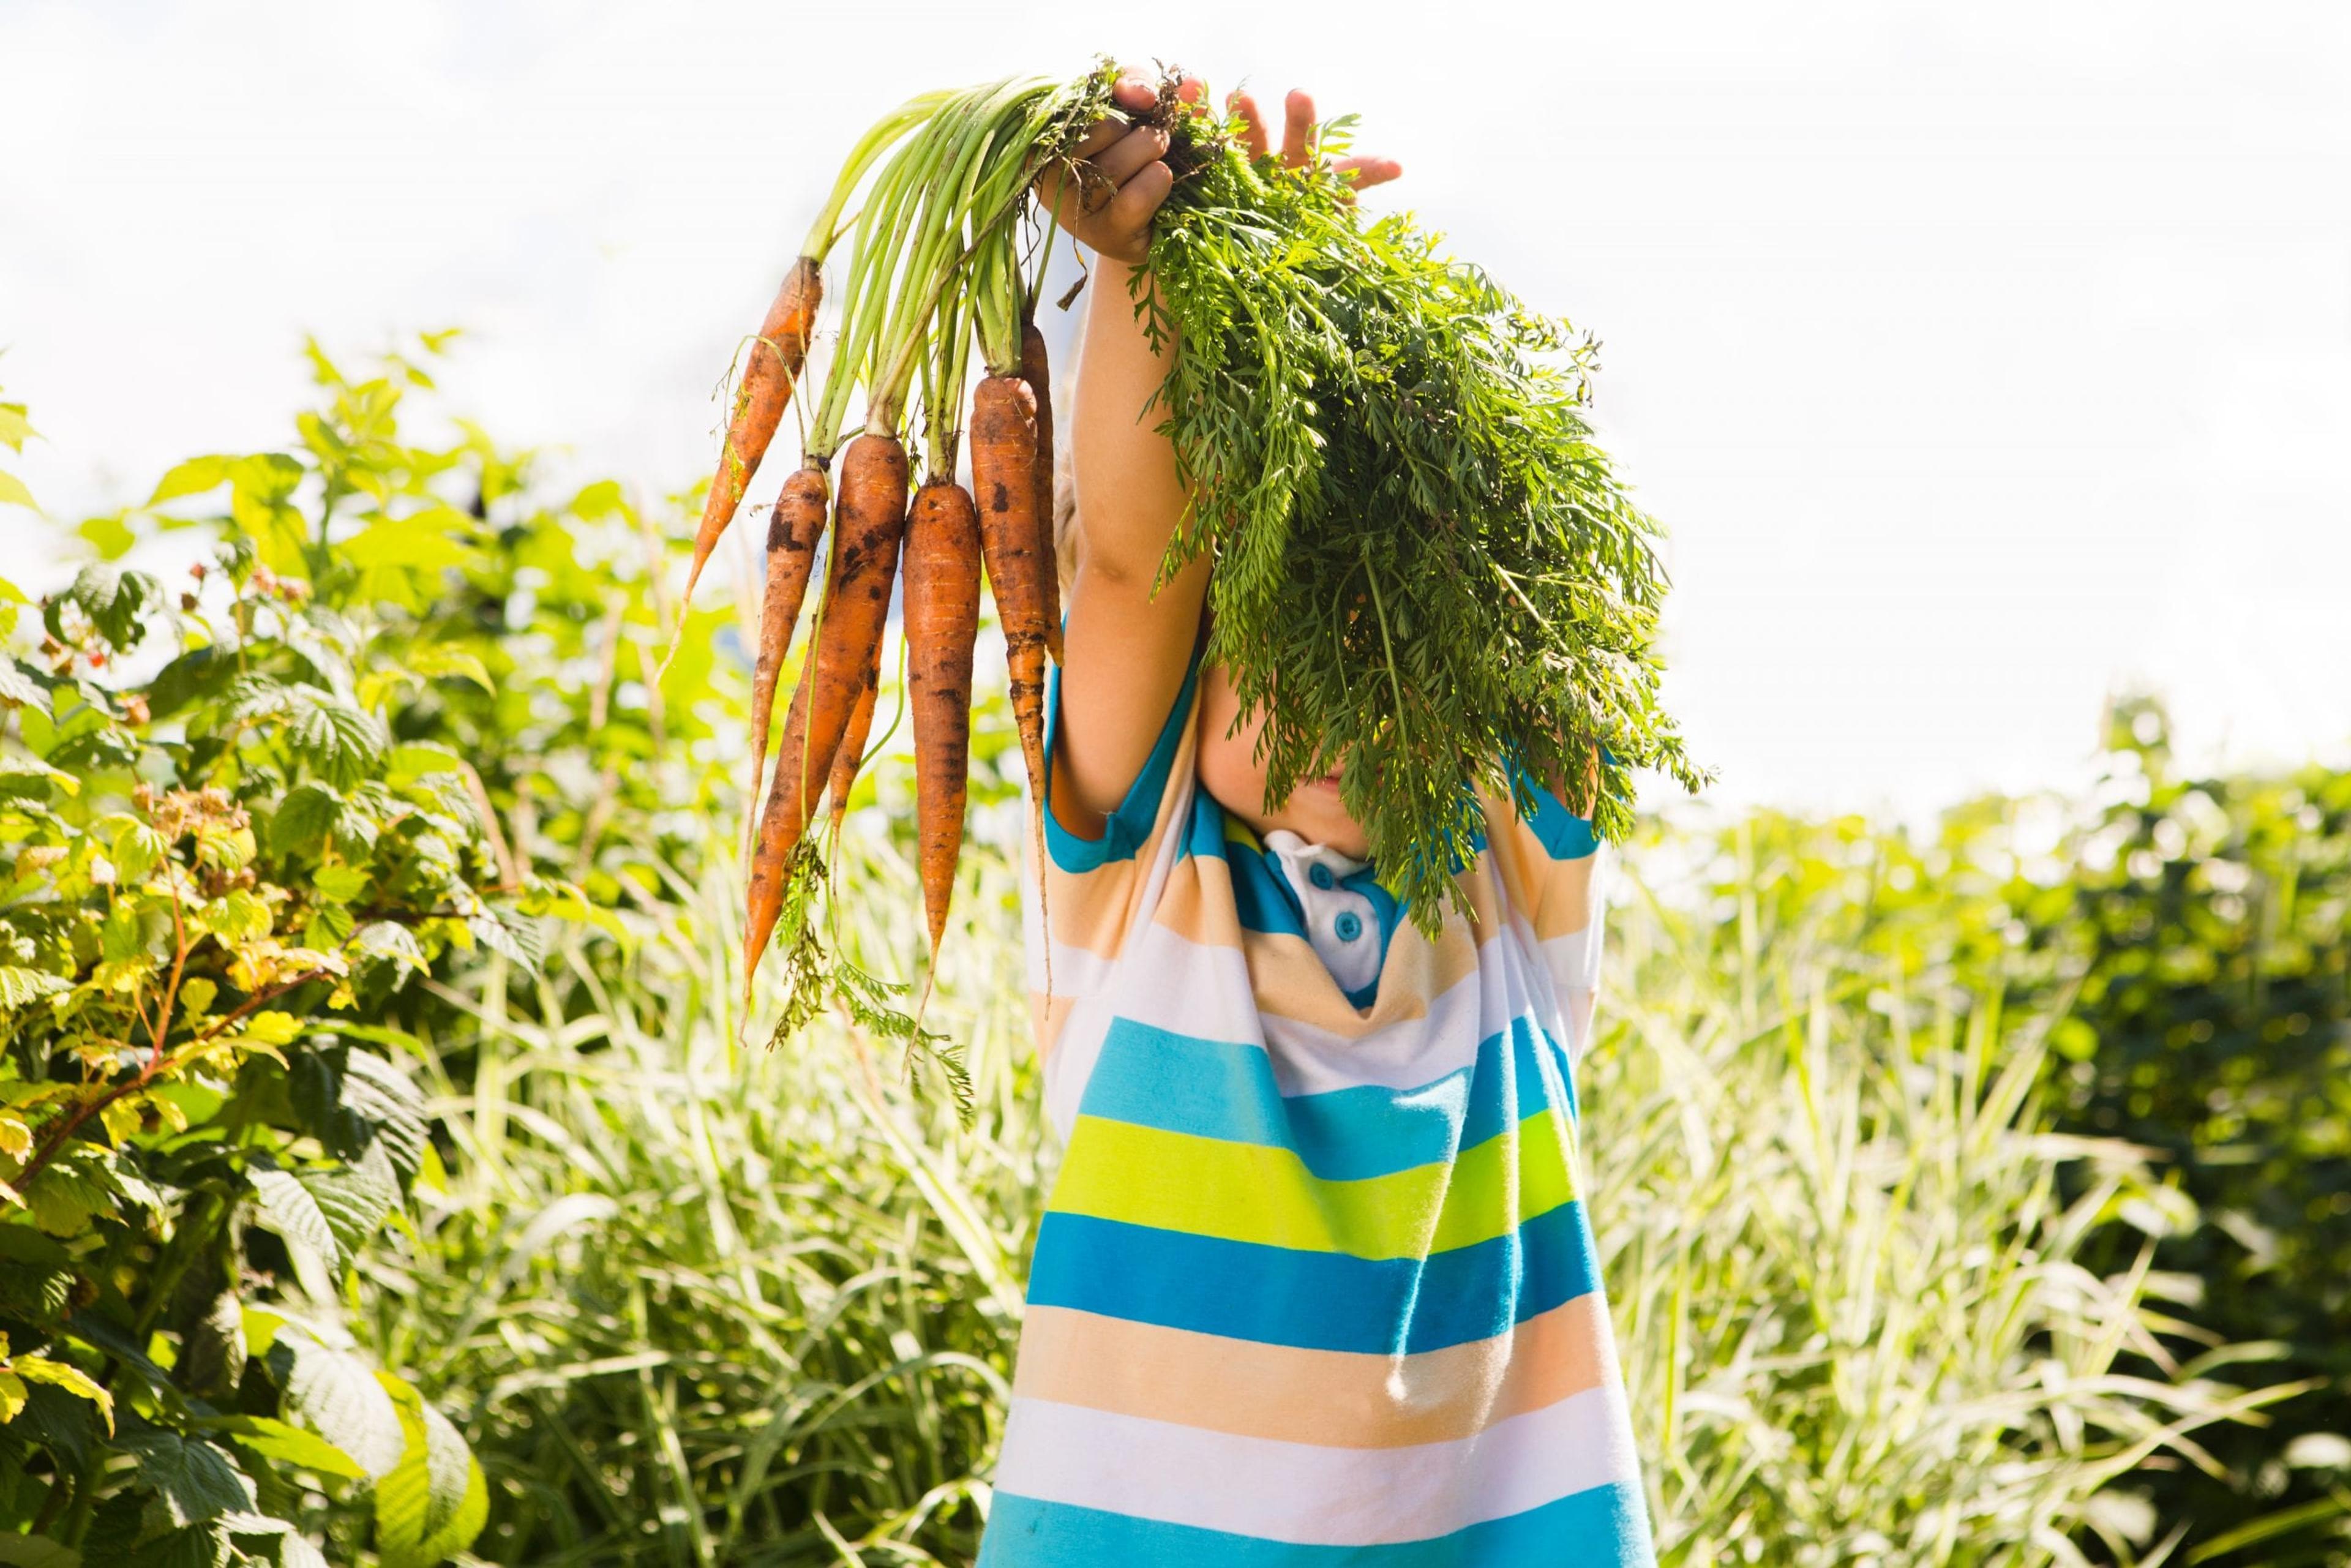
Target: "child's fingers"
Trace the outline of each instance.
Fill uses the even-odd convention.
[[[1094,122],[1072,149],[1071,156],[1081,159],[1094,157],[1119,141],[1130,129],[1125,123],[1113,118],[1104,118]]]
[[[1263,156],[1268,152],[1269,144],[1262,114],[1252,95],[1238,89],[1228,98],[1228,110],[1240,116],[1243,122],[1242,140],[1248,155],[1252,159]]]
[[[1155,127],[1141,127],[1132,131],[1093,158],[1093,166],[1113,184],[1123,185],[1139,171],[1161,158],[1168,149],[1169,140],[1165,131]]]
[[[1092,145],[1096,152],[1080,157],[1081,169],[1074,174],[1059,165],[1040,174],[1034,188],[1039,201],[1054,214],[1056,220],[1073,233],[1089,215],[1102,211],[1126,180],[1165,153],[1168,145],[1165,131],[1154,128],[1128,128],[1105,121],[1114,133],[1106,139],[1092,134],[1079,144],[1081,152]]]
[[[1352,156],[1335,162],[1332,166],[1333,172],[1347,179],[1352,190],[1358,191],[1392,181],[1399,177],[1402,172],[1400,163],[1394,160],[1369,156]]]
[[[1123,183],[1102,216],[1105,227],[1114,233],[1145,243],[1151,218],[1172,188],[1173,172],[1164,162],[1154,162],[1144,166]]]
[[[1285,124],[1281,161],[1286,166],[1300,167],[1307,162],[1311,151],[1312,133],[1315,122],[1315,107],[1312,98],[1301,89],[1291,89],[1285,101]]]
[[[1071,179],[1068,168],[1058,162],[1039,173],[1031,187],[1037,200],[1066,225],[1076,215],[1082,185],[1092,182]],[[1115,120],[1106,119],[1096,121],[1071,149],[1071,158],[1081,163],[1116,144],[1128,131],[1128,127]]]
[[[1130,112],[1138,113],[1148,110],[1157,101],[1156,89],[1148,78],[1137,72],[1123,71],[1113,85],[1112,98],[1116,106]]]

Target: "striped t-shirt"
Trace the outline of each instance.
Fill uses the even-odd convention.
[[[1283,886],[1285,863],[1196,783],[1196,662],[1143,773],[1098,840],[1079,839],[1044,813],[1052,989],[1035,897],[1028,908],[1029,966],[1050,1115],[1066,1149],[1041,1221],[981,1568],[1404,1568],[1648,1564],[1654,1560],[1617,1360],[1576,1176],[1573,1060],[1587,1036],[1599,956],[1599,851],[1587,824],[1543,792],[1531,819],[1487,798],[1488,834],[1458,877],[1472,914],[1449,911],[1434,942],[1407,922],[1384,922],[1374,985],[1344,988],[1305,925],[1332,907]]]

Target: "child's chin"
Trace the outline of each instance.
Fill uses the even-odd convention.
[[[1368,840],[1363,829],[1338,803],[1335,789],[1324,790],[1310,784],[1291,799],[1289,810],[1283,813],[1294,831],[1311,842],[1325,846],[1353,859],[1363,860],[1368,857]]]

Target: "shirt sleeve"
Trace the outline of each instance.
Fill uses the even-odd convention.
[[[1589,1033],[1600,977],[1608,851],[1586,819],[1572,812],[1550,789],[1521,774],[1532,809],[1522,815],[1508,797],[1483,797],[1489,822],[1489,852],[1494,856],[1510,902],[1531,927],[1536,956],[1552,977],[1570,1034],[1569,1049],[1580,1051]]]
[[[1101,991],[1132,933],[1150,918],[1167,837],[1189,815],[1196,789],[1193,723],[1199,670],[1196,650],[1148,758],[1097,838],[1084,838],[1065,828],[1049,809],[1060,720],[1061,671],[1054,667],[1048,679],[1045,744],[1047,802],[1029,800],[1029,832],[1024,836],[1022,892],[1029,988],[1040,1049],[1049,1061],[1072,1005]],[[1044,851],[1040,883],[1038,847]]]

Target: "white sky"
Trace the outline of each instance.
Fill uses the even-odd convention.
[[[1599,416],[1623,466],[1674,534],[1673,697],[1728,800],[1922,808],[1982,785],[2025,787],[2073,775],[2109,689],[2140,681],[2169,694],[2191,744],[2241,758],[2341,755],[2351,717],[2351,7],[2317,5],[1557,5],[1443,7],[1014,4],[292,4],[0,0],[0,382],[47,435],[20,469],[57,518],[137,500],[179,456],[282,444],[303,395],[302,333],[354,358],[409,329],[461,324],[472,335],[444,385],[505,440],[566,446],[579,469],[671,489],[704,472],[715,451],[712,387],[740,334],[753,328],[852,134],[908,92],[1019,70],[1074,72],[1098,50],[1180,60],[1221,89],[1244,75],[1271,99],[1293,83],[1364,118],[1361,144],[1406,164],[1394,194],[1541,308],[1566,312],[1606,341]]]

